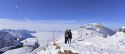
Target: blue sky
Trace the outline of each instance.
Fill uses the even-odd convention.
[[[124,23],[125,17],[125,0],[0,0],[0,19],[4,21],[12,20],[17,21],[46,21],[46,23],[66,23],[79,24],[79,25],[87,23],[96,22],[101,23],[107,26],[112,27],[119,27],[125,25],[125,21]],[[56,21],[58,22],[55,22]]]

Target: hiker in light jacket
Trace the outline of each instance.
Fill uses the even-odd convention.
[[[72,34],[71,30],[68,30],[68,40],[70,44],[72,39]]]

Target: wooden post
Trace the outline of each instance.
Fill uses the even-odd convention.
[[[53,45],[55,40],[54,39],[54,31],[53,34]]]

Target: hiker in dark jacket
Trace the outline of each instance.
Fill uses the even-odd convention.
[[[68,30],[66,30],[65,33],[64,37],[65,35],[65,44],[67,44],[68,38]]]
[[[71,43],[72,37],[72,33],[70,29],[68,32],[68,39],[69,43]]]

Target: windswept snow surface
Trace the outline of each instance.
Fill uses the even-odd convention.
[[[37,44],[37,39],[35,38],[28,38],[20,42],[22,42],[23,43],[23,47],[15,49],[9,50],[2,54],[10,54],[8,53],[15,54],[27,54],[31,52],[36,48],[39,46],[35,44]]]
[[[104,35],[106,34],[105,33],[101,33],[101,32],[112,31],[109,29],[110,30],[106,29],[108,30],[105,29],[104,31],[102,29],[99,33],[99,34],[97,34],[98,32],[92,27],[93,28],[88,29],[84,28],[80,28],[76,30],[74,30],[72,31],[73,35],[72,43],[68,44],[64,44],[64,35],[57,39],[58,40],[54,42],[59,45],[60,47],[61,45],[61,51],[64,52],[64,50],[71,50],[73,52],[81,54],[125,54],[125,33],[121,32],[117,32],[117,33],[111,36],[109,36],[108,34],[110,33],[107,33],[106,32],[107,38],[103,38],[103,34]],[[56,49],[54,45],[52,43],[52,42],[48,44],[50,46],[46,47],[46,50],[42,50],[36,53],[39,54],[58,54],[56,53],[60,50],[58,49]],[[113,33],[115,32],[110,32]],[[87,31],[87,35],[86,33]],[[83,32],[80,32],[81,31]]]
[[[10,50],[2,54],[27,54],[31,52],[33,48],[31,47],[22,47],[22,48]]]

